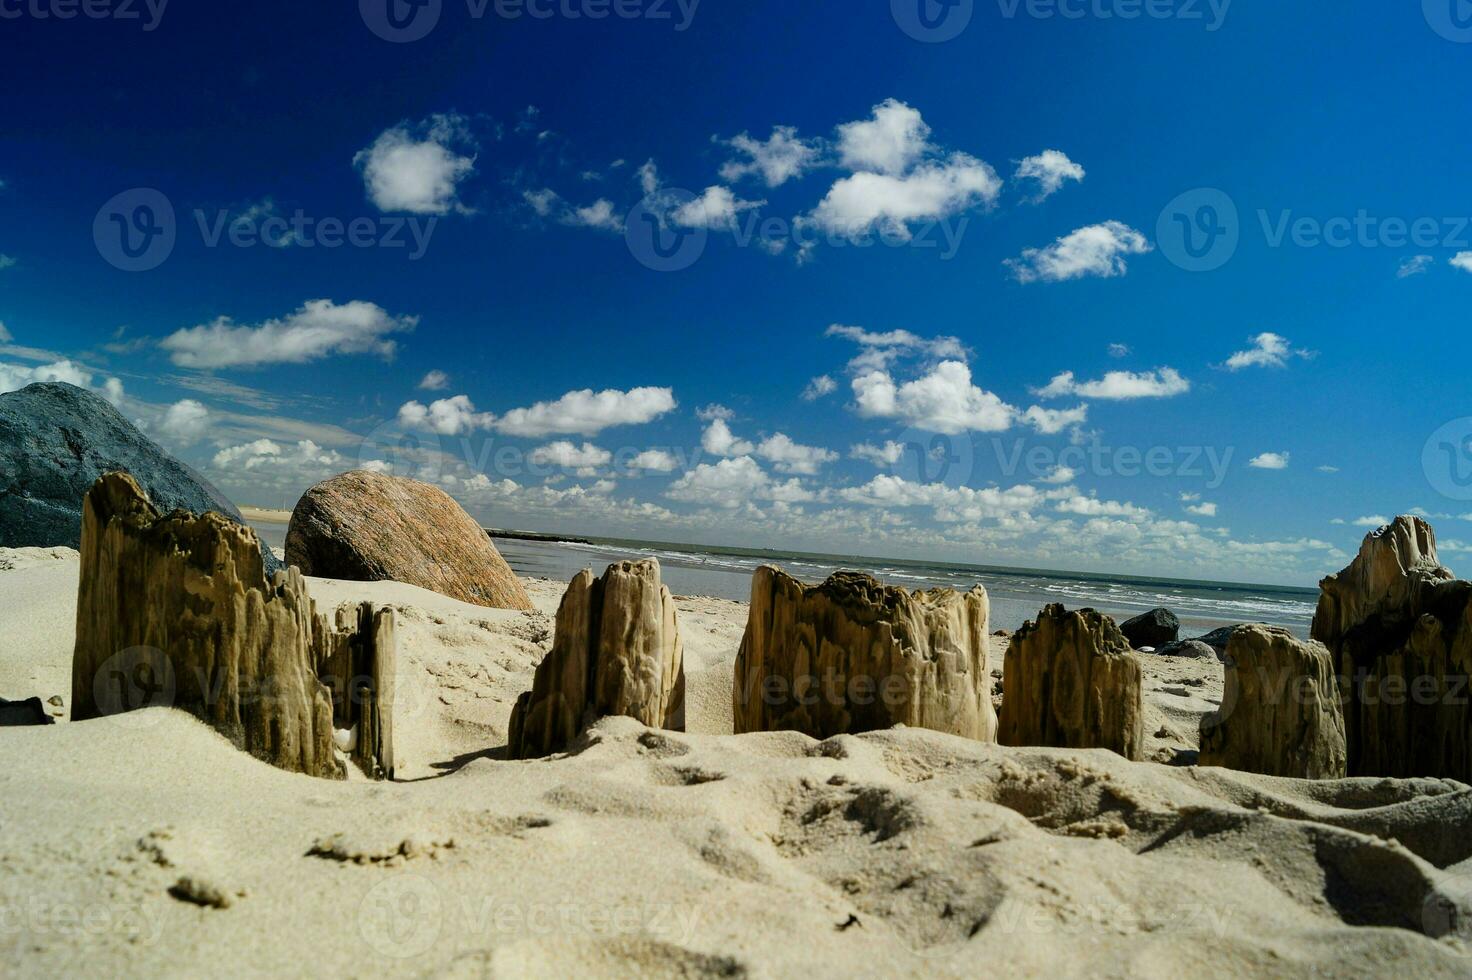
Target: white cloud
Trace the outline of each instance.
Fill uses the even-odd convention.
[[[630,469],[640,471],[666,473],[674,471],[678,467],[678,462],[675,456],[667,451],[659,449],[649,449],[641,452],[630,462]]]
[[[573,226],[586,227],[615,232],[621,232],[624,227],[623,217],[615,212],[613,203],[607,199],[599,199],[592,204],[585,207],[574,208],[565,212],[560,220],[564,223]]]
[[[1383,515],[1371,515],[1359,517],[1352,522],[1354,526],[1363,527],[1374,527],[1376,528],[1387,525],[1391,522],[1389,518]]]
[[[700,464],[671,484],[665,495],[670,499],[733,510],[749,506],[752,500],[779,500],[784,503],[798,503],[813,499],[815,495],[805,491],[796,479],[783,483],[774,483],[771,478],[751,456],[744,455],[712,464]]]
[[[1108,353],[1111,358],[1122,358],[1127,356],[1131,353],[1131,349],[1128,345],[1121,343],[1111,343],[1108,347]]]
[[[1034,180],[1038,186],[1037,194],[1031,199],[1035,202],[1040,202],[1059,190],[1066,180],[1082,181],[1085,176],[1084,168],[1073,161],[1062,151],[1048,149],[1037,155],[1024,158],[1020,163],[1014,175],[1015,181]]]
[[[494,414],[477,412],[473,403],[468,396],[462,394],[450,398],[437,400],[426,406],[417,401],[411,401],[400,407],[397,420],[403,425],[412,428],[425,428],[441,435],[457,435],[491,427],[495,419]]]
[[[729,188],[716,185],[706,188],[702,196],[691,200],[674,209],[670,216],[675,223],[685,227],[721,229],[733,229],[736,225],[737,215],[742,212],[763,206],[767,201],[748,201],[737,199]]]
[[[729,421],[735,418],[734,411],[725,406],[718,404],[710,404],[697,409],[695,414],[699,420],[707,422],[717,419]]]
[[[160,432],[173,442],[182,446],[189,446],[204,438],[210,424],[210,413],[202,403],[191,399],[184,399],[170,406],[165,413],[159,425]]]
[[[18,264],[16,259],[6,254],[0,253],[0,271],[4,271],[14,267]]]
[[[370,147],[359,152],[354,158],[354,164],[362,174],[368,198],[380,211],[443,215],[453,210],[467,211],[457,198],[458,184],[474,172],[476,146],[464,117],[451,113],[433,116],[417,125],[404,123],[382,132]]]
[[[1066,371],[1054,377],[1046,387],[1034,391],[1039,397],[1052,398],[1072,396],[1106,400],[1173,397],[1190,391],[1190,382],[1172,368],[1166,367],[1147,372],[1111,371],[1098,380],[1079,382],[1072,371]]]
[[[730,457],[750,455],[754,450],[753,443],[736,437],[730,428],[727,420],[728,416],[717,416],[711,418],[702,435],[702,448],[707,452],[717,456]]]
[[[612,453],[586,441],[580,447],[569,441],[557,441],[532,450],[529,458],[531,463],[540,466],[556,466],[564,469],[575,470],[579,476],[594,476],[597,468],[608,465],[612,460]]]
[[[894,175],[903,173],[928,152],[930,128],[923,120],[919,111],[902,102],[891,98],[873,108],[871,119],[841,124],[837,129],[840,164],[853,171],[866,171]]]
[[[636,175],[642,191],[646,196],[655,193],[661,186],[658,170],[652,158],[637,169]]]
[[[0,393],[22,389],[32,383],[47,382],[62,382],[88,389],[92,388],[93,376],[87,369],[69,360],[60,360],[52,363],[30,367],[0,363]]]
[[[121,407],[125,396],[124,387],[121,381],[114,377],[106,380],[102,387],[103,396],[115,407]]]
[[[184,367],[206,369],[309,362],[333,354],[373,353],[388,359],[396,352],[396,343],[386,335],[414,330],[419,318],[412,316],[392,316],[372,302],[352,301],[339,305],[327,299],[311,300],[285,318],[270,320],[256,326],[238,326],[228,317],[219,317],[214,322],[178,331],[161,341],[159,346],[170,352],[172,363]]]
[[[850,450],[850,458],[868,461],[880,469],[896,465],[902,458],[906,448],[904,444],[896,441],[888,441],[881,445],[876,445],[868,443],[861,443],[853,445]]]
[[[1434,262],[1433,256],[1421,254],[1404,259],[1400,264],[1397,270],[1397,278],[1402,279],[1413,277],[1426,273]]]
[[[1294,350],[1287,339],[1275,333],[1265,332],[1249,338],[1251,348],[1233,353],[1225,363],[1225,368],[1236,371],[1249,367],[1286,367],[1288,360],[1293,357],[1310,358],[1312,353],[1305,350]]]
[[[450,379],[446,372],[435,369],[426,373],[417,386],[420,390],[441,391],[448,387]]]
[[[560,200],[559,195],[554,191],[548,188],[544,188],[535,191],[529,190],[523,192],[523,198],[532,208],[539,217],[548,217],[551,213],[555,204]]]
[[[1317,471],[1328,474],[1335,474],[1341,471],[1339,468],[1334,466],[1325,464],[1316,467]]]
[[[1149,253],[1153,248],[1143,234],[1118,221],[1110,221],[1077,229],[1046,247],[1025,249],[1019,258],[1006,260],[1005,264],[1020,283],[1056,282],[1087,277],[1111,278],[1124,275],[1127,271],[1125,256]]]
[[[9,343],[13,341],[13,337],[6,327],[3,321],[0,321],[0,343]]]
[[[841,499],[859,505],[884,508],[933,507],[935,519],[945,523],[1016,518],[1027,514],[1045,501],[1045,494],[1035,487],[1023,484],[1004,490],[996,487],[977,489],[962,486],[954,487],[933,483],[915,483],[897,476],[880,474],[863,486],[846,488],[838,492]]]
[[[973,384],[970,368],[961,361],[947,360],[939,363],[931,371],[912,381],[898,384],[887,371],[876,370],[852,379],[852,386],[858,413],[866,418],[894,418],[919,429],[945,434],[957,434],[970,431],[991,432],[1003,431],[1013,424],[1018,411],[994,394],[983,390]]]
[[[802,398],[807,401],[816,401],[834,392],[838,386],[836,381],[830,375],[821,375],[811,379],[802,392]]]
[[[1041,482],[1053,485],[1064,485],[1072,483],[1079,475],[1075,469],[1060,464],[1054,467],[1048,475],[1040,479]]]
[[[1251,459],[1248,465],[1253,468],[1272,470],[1283,470],[1289,467],[1290,453],[1267,452],[1259,455]]]
[[[838,453],[826,449],[798,444],[786,435],[779,432],[763,440],[755,449],[756,455],[771,462],[780,473],[810,475],[816,474],[822,465],[838,460]]]
[[[854,239],[876,229],[904,241],[911,237],[910,222],[939,220],[979,206],[989,206],[996,201],[1002,183],[989,164],[963,153],[954,153],[947,160],[923,163],[906,174],[860,172],[836,181],[819,204],[804,221],[810,221],[826,232]]]
[[[1150,516],[1151,511],[1126,502],[1110,501],[1076,494],[1060,500],[1055,504],[1055,509],[1059,512],[1091,517],[1122,517],[1136,519],[1142,519]]]
[[[348,465],[347,460],[335,451],[323,448],[311,440],[302,440],[286,446],[269,439],[259,439],[252,442],[222,449],[213,456],[213,469],[247,486],[297,489],[343,471]]]
[[[724,163],[719,172],[723,180],[733,183],[752,175],[759,175],[768,187],[780,186],[790,179],[800,176],[817,162],[819,151],[817,144],[798,139],[795,127],[776,125],[767,141],[754,140],[746,131],[727,141],[720,141],[737,151],[739,156]]]
[[[1050,410],[1039,406],[1031,406],[1021,416],[1022,420],[1032,426],[1041,434],[1056,434],[1067,428],[1079,426],[1087,421],[1088,407],[1085,403],[1071,409]]]
[[[534,438],[554,434],[573,434],[593,436],[610,427],[646,423],[674,409],[676,405],[672,390],[666,387],[641,387],[625,391],[610,389],[595,393],[590,389],[569,392],[555,401],[538,403],[526,408],[517,408],[503,414],[496,423],[496,429],[504,434]]]
[[[1215,502],[1203,502],[1198,504],[1190,504],[1185,507],[1186,512],[1199,516],[1210,517],[1216,517],[1218,506]]]
[[[946,336],[925,338],[906,330],[895,330],[884,332],[869,331],[861,327],[838,324],[832,324],[825,330],[825,336],[846,338],[856,343],[862,349],[848,364],[849,371],[856,375],[876,370],[886,370],[901,357],[923,357],[939,361],[943,359],[964,360],[969,354],[958,338]]]
[[[1468,272],[1472,272],[1472,251],[1464,251],[1459,253],[1449,260],[1449,264],[1458,269]]]

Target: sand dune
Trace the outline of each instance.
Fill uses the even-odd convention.
[[[730,736],[730,677],[746,609],[726,600],[680,599],[688,678],[689,733],[655,732],[620,717],[600,721],[567,754],[527,763],[499,759],[511,707],[546,648],[562,583],[527,582],[537,612],[504,612],[466,605],[406,585],[310,581],[319,606],[370,598],[400,610],[399,783],[328,782],[277,770],[242,753],[193,717],[166,708],[47,728],[7,730],[1,738],[0,956],[17,973],[417,975],[492,976],[595,974],[762,976],[973,975],[1171,977],[1186,975],[1468,976],[1472,951],[1455,938],[1432,940],[1472,891],[1472,789],[1452,781],[1363,779],[1315,783],[1125,760],[1108,752],[1002,748],[915,729],[815,740],[793,733]],[[51,559],[0,572],[0,692],[10,698],[69,693],[76,562]],[[1150,751],[1162,760],[1190,758],[1197,719],[1220,695],[1220,668],[1213,663],[1146,658]]]

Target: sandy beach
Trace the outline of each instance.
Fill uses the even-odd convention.
[[[239,751],[194,717],[166,707],[48,728],[9,729],[0,744],[2,954],[18,976],[93,970],[115,975],[285,974],[762,976],[969,975],[1000,966],[1016,976],[1379,975],[1466,976],[1472,949],[1422,935],[1429,889],[1468,890],[1472,790],[1451,781],[1358,779],[1313,783],[1166,764],[1194,757],[1197,720],[1222,697],[1219,663],[1146,656],[1148,758],[1135,764],[1104,750],[1011,749],[911,728],[817,741],[795,733],[731,735],[731,676],[747,607],[725,599],[678,598],[687,674],[688,732],[653,731],[625,717],[600,720],[568,753],[529,763],[502,760],[510,709],[546,650],[564,582],[525,580],[534,612],[473,607],[408,585],[309,580],[319,609],[365,598],[394,607],[399,621],[398,782],[326,781],[280,771]],[[5,553],[0,572],[0,681],[9,696],[68,697],[78,563],[69,551]],[[992,637],[991,668],[1000,677],[1004,639]]]

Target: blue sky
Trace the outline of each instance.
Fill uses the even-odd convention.
[[[383,0],[350,4],[105,3],[69,19],[65,0],[0,1],[0,323],[0,389],[55,376],[91,385],[242,504],[289,506],[316,479],[362,464],[438,481],[487,523],[551,530],[1060,568],[1305,584],[1342,565],[1373,519],[1418,508],[1433,516],[1451,565],[1472,540],[1465,306],[1472,287],[1466,138],[1454,123],[1472,76],[1472,44],[1450,5],[999,0],[775,3],[563,0],[526,7],[451,0],[393,8],[406,32],[393,42]]]

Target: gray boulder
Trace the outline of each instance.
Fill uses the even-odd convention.
[[[1156,651],[1158,655],[1170,657],[1205,659],[1220,659],[1221,655],[1213,646],[1200,640],[1181,640],[1163,647]]]
[[[226,497],[199,474],[152,442],[103,398],[67,383],[35,383],[19,391],[0,394],[0,548],[81,546],[82,504],[89,490],[104,473],[120,471],[130,474],[164,514],[179,508],[193,513],[216,512],[243,524],[241,514]],[[267,576],[281,567],[268,548],[260,548]]]
[[[1158,649],[1176,641],[1179,633],[1179,620],[1169,609],[1157,608],[1119,624],[1119,630],[1135,649],[1146,647]]]

